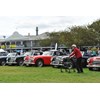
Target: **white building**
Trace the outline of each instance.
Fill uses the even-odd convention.
[[[20,50],[24,49],[22,50],[29,50],[41,48],[39,46],[39,42],[37,41],[48,38],[50,37],[45,33],[38,35],[30,35],[29,32],[27,36],[24,36],[20,34],[16,31],[12,34],[12,35],[7,38],[0,40],[0,45],[1,49],[10,50],[16,50],[16,49]]]

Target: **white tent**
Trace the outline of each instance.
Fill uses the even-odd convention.
[[[1,49],[0,48],[0,52],[5,52],[5,50]]]

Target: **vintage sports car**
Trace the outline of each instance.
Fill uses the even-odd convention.
[[[88,63],[87,64],[87,60],[91,57],[95,57],[97,55],[91,54],[93,53],[83,52],[82,56],[83,54],[82,59],[82,67],[85,68],[86,68]]]
[[[24,59],[24,64],[27,66],[31,65],[35,65],[39,67],[41,67],[45,65],[50,65],[51,61],[51,58],[54,56],[56,56],[64,54],[66,52],[62,52],[58,50],[52,50],[48,51],[43,52],[43,54],[42,55],[30,56],[26,56]]]
[[[53,57],[51,59],[51,65],[55,68],[60,68],[60,70],[62,73],[64,68],[66,72],[67,70],[70,74],[72,68],[75,73],[75,63],[76,59],[73,57],[74,58],[69,58],[69,55],[64,56],[66,55],[61,55],[63,56],[59,56]]]
[[[88,70],[100,70],[100,54],[99,56],[91,57],[87,60],[88,65],[86,66],[90,69]]]

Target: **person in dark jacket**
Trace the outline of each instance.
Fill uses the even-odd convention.
[[[72,47],[73,52],[71,53],[69,57],[71,58],[71,57],[75,56],[77,60],[76,63],[77,74],[78,73],[83,73],[83,69],[81,64],[82,56],[81,51],[77,48],[75,44],[73,44]]]

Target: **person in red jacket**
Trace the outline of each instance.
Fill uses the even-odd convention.
[[[76,63],[77,74],[78,73],[83,73],[83,69],[81,64],[82,56],[81,51],[77,48],[75,44],[73,44],[72,47],[73,52],[71,53],[69,57],[71,58],[71,57],[75,56],[77,60]]]

